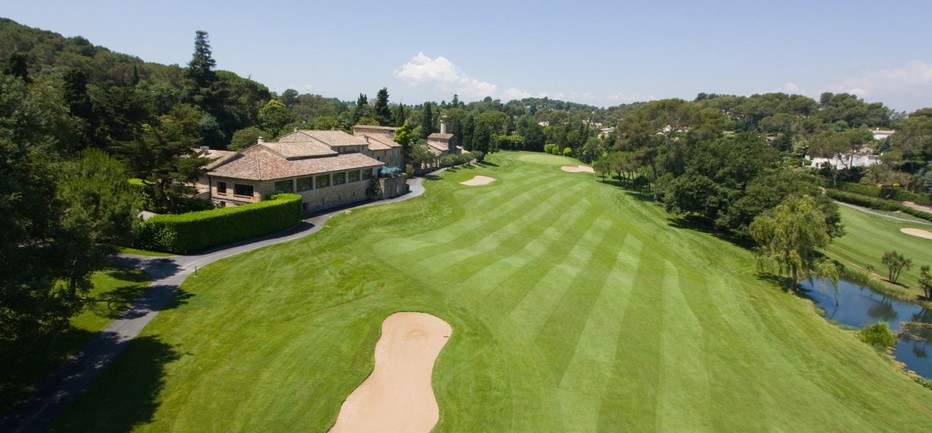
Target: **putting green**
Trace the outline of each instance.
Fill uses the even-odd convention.
[[[789,295],[757,277],[751,253],[706,234],[673,228],[658,205],[585,176],[562,171],[559,166],[579,164],[567,158],[527,153],[497,153],[488,158],[493,165],[459,169],[425,182],[427,194],[407,202],[362,209],[332,219],[324,230],[305,239],[246,253],[212,264],[184,283],[178,306],[162,312],[59,421],[53,431],[326,431],[333,423],[343,401],[372,371],[374,346],[383,320],[395,311],[424,311],[447,321],[455,330],[436,362],[432,380],[441,414],[435,431],[560,432],[623,431],[926,431],[932,423],[932,395],[856,338],[819,317],[810,302]],[[464,188],[458,183],[480,174],[498,179],[484,188]]]

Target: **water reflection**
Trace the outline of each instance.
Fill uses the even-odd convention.
[[[841,324],[861,328],[867,325],[881,321],[887,322],[892,330],[903,331],[902,322],[913,322],[932,323],[932,312],[917,304],[902,301],[877,293],[870,289],[841,279],[837,288],[826,280],[812,280],[802,283],[807,295],[821,308],[825,311],[825,317]],[[932,339],[932,327],[920,327],[908,329],[901,335],[893,352],[894,356],[910,369],[927,378],[932,377],[932,359],[929,358],[927,346]]]

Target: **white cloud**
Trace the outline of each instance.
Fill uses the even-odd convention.
[[[844,92],[853,94],[863,98],[882,102],[894,108],[910,110],[927,106],[932,98],[932,63],[920,61],[913,61],[900,68],[871,70],[864,71],[858,76],[849,79],[830,87],[836,92]]]
[[[499,94],[498,85],[471,77],[446,57],[440,56],[432,58],[421,52],[402,65],[401,69],[395,72],[396,77],[413,86],[422,84],[431,85],[447,93],[455,93],[464,99],[480,99],[488,96],[506,100],[519,99],[531,96],[530,93],[514,88],[508,88]]]
[[[644,94],[634,93],[618,92],[618,93],[606,95],[603,99],[611,104],[620,104],[651,101],[659,98],[652,94]]]
[[[531,97],[532,95],[531,93],[518,89],[513,88],[509,88],[502,92],[502,99],[507,100],[518,100]]]

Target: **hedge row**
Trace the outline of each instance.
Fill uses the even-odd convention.
[[[827,195],[832,199],[852,204],[877,210],[888,211],[900,211],[922,219],[932,221],[932,214],[908,207],[894,201],[875,198],[853,193],[834,190],[827,190]]]
[[[900,188],[890,187],[879,187],[872,185],[868,185],[846,182],[838,182],[836,188],[839,190],[874,197],[902,201],[911,201],[925,205],[932,203],[932,200],[926,195],[914,193]]]
[[[172,215],[160,215],[143,222],[135,247],[142,249],[182,254],[241,240],[272,233],[294,226],[300,221],[302,196],[295,194],[280,194],[271,197],[271,199],[253,204]]]

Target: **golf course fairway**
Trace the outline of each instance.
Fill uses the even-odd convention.
[[[661,207],[644,197],[599,182],[596,174],[561,170],[579,161],[537,153],[503,152],[489,155],[487,164],[444,172],[425,180],[426,194],[408,201],[358,209],[331,219],[322,231],[303,239],[252,251],[205,266],[183,284],[174,303],[160,314],[50,429],[59,432],[125,432],[325,432],[333,425],[344,401],[373,371],[374,351],[385,318],[398,311],[430,313],[448,323],[454,331],[434,364],[432,382],[441,417],[434,432],[745,432],[749,431],[822,432],[925,432],[932,428],[932,392],[915,383],[853,334],[822,319],[811,304],[758,277],[751,252],[705,233],[674,227]],[[480,175],[496,179],[491,184],[470,186],[459,183]]]

